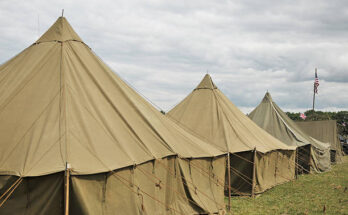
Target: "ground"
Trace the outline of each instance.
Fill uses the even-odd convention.
[[[232,197],[231,204],[231,214],[269,214],[274,215],[278,214],[282,215],[303,214],[301,215],[322,214],[330,214],[334,215],[343,214],[348,214],[348,156],[344,156],[342,164],[333,165],[332,170],[326,173],[302,175],[296,180],[276,187],[254,198],[246,197]]]

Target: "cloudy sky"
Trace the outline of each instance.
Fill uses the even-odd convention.
[[[245,112],[251,111],[260,101],[267,89],[281,108],[292,111],[303,111],[311,108],[314,72],[317,66],[320,83],[316,106],[322,110],[348,110],[348,2],[336,0],[283,0],[258,0],[210,1],[198,0],[180,1],[149,0],[119,1],[114,0],[106,1],[78,0],[72,1],[62,0],[58,1],[36,0],[32,1],[0,0],[0,65],[31,44],[52,25],[61,13],[61,8],[65,9],[64,15],[83,40],[118,74],[146,97],[164,110],[169,110],[190,93],[208,71],[219,88],[239,107]]]

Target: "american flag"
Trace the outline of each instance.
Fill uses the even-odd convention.
[[[315,75],[314,86],[314,91],[317,95],[318,93],[319,80],[317,75],[317,71],[315,71]]]
[[[300,113],[300,119],[301,117],[304,121],[305,120],[307,116],[303,113]]]

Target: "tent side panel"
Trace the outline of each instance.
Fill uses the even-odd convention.
[[[257,153],[256,166],[256,174],[255,178],[256,182],[255,193],[261,193],[275,186],[289,181],[295,179],[295,161],[296,151],[286,151],[280,150],[282,151],[272,151],[265,154]]]
[[[325,120],[321,121],[315,121],[297,122],[297,125],[302,129],[309,135],[320,141],[325,142],[329,142],[331,145],[331,149],[335,152],[332,152],[333,156],[332,158],[333,162],[340,162],[341,160],[341,156],[343,156],[343,152],[338,137],[337,124],[336,120]]]
[[[278,151],[277,154],[278,154],[277,169],[276,168],[277,174],[277,184],[280,184],[291,181],[295,179],[295,175],[296,165],[295,166],[296,151]]]
[[[118,213],[139,215],[148,214],[196,214],[197,212],[190,203],[186,195],[180,172],[179,165],[175,157],[170,157],[145,163],[134,167],[126,168],[112,172],[100,174],[80,176],[72,176],[72,188],[71,205],[70,210],[71,214],[105,214],[105,215]]]
[[[46,214],[59,215],[63,214],[64,204],[63,194],[64,190],[64,178],[63,173],[57,173],[53,174],[44,176],[24,178],[22,182],[18,186],[15,190],[10,197],[0,209],[0,214],[15,215],[44,215]],[[0,176],[0,194],[4,193],[18,178],[13,176]]]
[[[312,145],[310,150],[311,156],[311,160],[310,165],[311,163],[310,171],[318,173],[327,171],[331,169],[330,156],[330,150],[326,150],[324,151],[320,150],[313,146]]]
[[[186,186],[186,191],[191,199],[195,202],[196,206],[199,206],[203,211],[201,212],[217,213],[221,212],[225,210],[224,195],[224,180],[225,174],[226,156],[221,156],[217,158],[204,158],[188,160],[186,159],[180,159],[180,168],[184,177],[184,182]]]

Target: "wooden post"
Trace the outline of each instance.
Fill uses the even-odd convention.
[[[70,164],[67,163],[66,165],[65,178],[65,211],[64,215],[69,215],[69,196],[70,180]]]
[[[295,160],[295,178],[298,179],[298,167],[299,169],[298,165],[299,153],[299,148],[296,149],[296,153],[295,157],[296,155]]]
[[[256,175],[256,170],[255,166],[256,160],[256,147],[254,148],[253,157],[253,167],[252,182],[252,186],[251,195],[254,199],[255,195],[255,191],[256,181],[255,179]]]
[[[309,155],[308,164],[308,168],[307,173],[311,173],[312,165],[313,167],[312,158],[312,146],[310,143],[309,148]]]
[[[231,174],[230,159],[230,152],[228,152],[227,166],[228,170],[228,210],[230,213],[231,209]]]
[[[315,89],[313,89],[313,102],[312,109],[314,112],[315,104]]]

